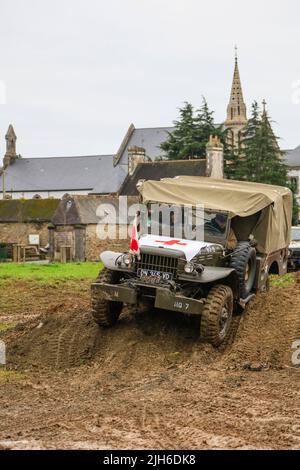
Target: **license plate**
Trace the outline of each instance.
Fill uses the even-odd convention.
[[[171,281],[173,278],[173,274],[171,273],[152,270],[146,269],[139,269],[137,274],[143,282],[149,283],[152,284],[159,284],[159,283]]]

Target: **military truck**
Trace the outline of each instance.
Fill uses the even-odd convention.
[[[291,240],[291,242],[289,246],[289,257],[288,262],[289,270],[292,271],[298,271],[300,268],[300,227],[292,227]]]
[[[124,305],[133,307],[136,312],[146,304],[156,308],[200,317],[200,338],[218,348],[231,334],[234,315],[240,315],[254,295],[268,289],[269,274],[283,275],[287,272],[288,250],[291,232],[292,196],[290,189],[270,185],[197,177],[180,176],[156,181],[145,181],[138,186],[142,203],[147,207],[155,204],[163,207],[203,207],[203,216],[197,223],[202,225],[203,240],[197,240],[164,235],[162,224],[158,223],[157,232],[139,233],[138,248],[125,253],[103,252],[100,257],[105,266],[92,286],[92,311],[94,320],[102,327],[111,327],[117,322]]]

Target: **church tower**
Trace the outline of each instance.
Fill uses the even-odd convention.
[[[227,108],[227,118],[225,122],[225,128],[230,129],[229,134],[229,144],[233,145],[233,147],[238,148],[240,143],[242,129],[246,126],[247,122],[247,112],[246,105],[244,101],[242,88],[239,70],[237,52],[237,48],[236,48],[234,73],[233,82],[231,92],[230,100],[229,104]]]

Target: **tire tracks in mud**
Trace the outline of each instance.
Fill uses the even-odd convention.
[[[240,319],[240,323],[234,340],[230,348],[225,352],[224,357],[221,362],[233,365],[240,366],[255,362],[259,363],[265,367],[280,368],[287,366],[292,366],[291,360],[292,356],[292,345],[296,340],[300,340],[300,272],[295,277],[295,283],[286,289],[272,288],[271,291],[265,294],[259,294],[250,304]]]
[[[56,331],[51,337],[47,349],[44,353],[44,362],[49,366],[55,369],[65,369],[81,365],[89,349],[92,351],[95,344],[95,337],[88,334],[88,328],[90,321],[90,317],[89,312],[77,312],[73,314],[71,318],[69,317],[67,322],[61,326],[60,330]]]

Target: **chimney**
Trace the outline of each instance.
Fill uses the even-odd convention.
[[[224,147],[219,138],[219,137],[211,135],[208,143],[206,147],[206,176],[217,179],[224,179]]]
[[[128,172],[130,176],[133,175],[138,164],[146,161],[146,152],[144,148],[136,146],[131,146],[133,147],[128,148]]]
[[[5,170],[17,157],[16,150],[16,142],[17,138],[12,125],[9,125],[9,127],[5,137],[6,141],[6,152],[3,161],[3,166]]]

